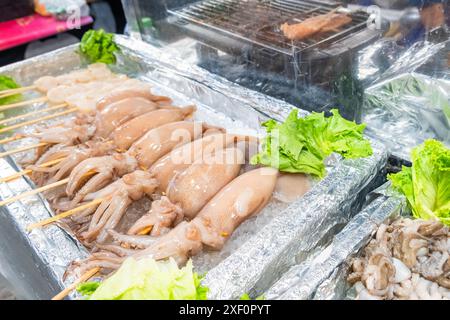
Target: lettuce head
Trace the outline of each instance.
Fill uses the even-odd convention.
[[[337,153],[346,158],[357,158],[370,156],[373,152],[370,143],[363,135],[365,124],[360,124],[344,119],[335,108],[331,112],[333,116],[327,117],[322,113],[312,113],[304,118],[298,118],[298,112],[295,108],[283,123],[278,123],[274,120],[270,120],[262,124],[266,129],[267,135],[262,144],[262,151],[251,159],[252,164],[260,164],[276,168],[283,172],[298,173],[304,173],[323,178],[326,173],[324,160],[333,153]]]
[[[428,140],[414,149],[411,154],[412,167],[403,167],[399,173],[388,175],[393,187],[405,196],[414,217],[426,220],[432,219],[439,220],[445,225],[450,226],[450,149],[446,147],[443,143],[435,140]]]

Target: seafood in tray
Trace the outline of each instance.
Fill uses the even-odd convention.
[[[134,260],[151,259],[158,270],[158,261],[169,259],[182,268],[193,257],[195,271],[202,272],[220,267],[223,260],[234,255],[237,249],[284,211],[316,186],[330,183],[328,173],[340,167],[341,159],[329,156],[337,153],[357,164],[359,160],[368,162],[354,176],[361,175],[361,180],[353,181],[352,190],[362,190],[375,176],[385,157],[384,153],[372,148],[362,134],[365,127],[345,120],[337,113],[328,118],[321,114],[298,118],[298,112],[292,112],[283,124],[270,119],[247,101],[206,87],[217,87],[221,80],[211,79],[205,84],[192,83],[191,77],[182,75],[183,66],[173,70],[151,52],[133,51],[123,37],[121,50],[130,52],[119,57],[117,65],[110,68],[99,62],[80,69],[72,48],[60,51],[55,60],[66,64],[67,73],[53,70],[47,75],[28,75],[27,82],[34,81],[31,86],[2,93],[6,95],[34,91],[30,96],[31,100],[3,106],[3,110],[24,108],[24,112],[10,120],[12,124],[1,130],[8,134],[1,142],[5,150],[0,156],[9,157],[16,163],[2,175],[1,205],[9,210],[18,203],[42,194],[53,211],[52,217],[33,219],[33,223],[20,222],[23,233],[44,235],[53,232],[55,223],[74,236],[88,252],[87,256],[80,255],[70,260],[58,274],[57,282],[65,281],[69,284],[85,281],[96,274],[106,279],[105,286]],[[30,181],[32,188],[20,194],[4,195],[24,181]],[[351,214],[350,209],[330,225],[345,222]],[[241,90],[228,84],[222,88],[232,93]],[[311,141],[312,132],[317,129],[321,139]],[[324,235],[319,233],[314,241],[320,242]],[[52,113],[58,108],[69,108],[63,112]],[[284,104],[273,100],[273,108]],[[48,249],[41,250],[38,255],[45,256]],[[285,145],[283,141],[290,140],[297,143]],[[323,138],[330,143],[321,145]],[[356,205],[357,195],[351,200]],[[49,62],[42,58],[43,66]],[[260,134],[265,128],[267,136]]]
[[[382,224],[379,228],[374,239],[370,241],[364,250],[362,257],[356,258],[351,262],[351,272],[348,277],[348,281],[354,284],[358,299],[369,299],[373,300],[390,299],[414,299],[435,300],[450,299],[450,236],[448,228],[439,222],[432,222],[400,218],[389,224]]]
[[[429,140],[413,149],[411,156],[412,167],[403,167],[399,173],[389,175],[390,182],[375,192],[376,198],[360,213],[356,215],[325,250],[315,257],[304,263],[293,267],[276,283],[267,292],[268,298],[287,299],[340,299],[344,298],[368,300],[446,300],[450,299],[450,240],[448,212],[449,195],[447,189],[449,176],[448,169],[450,150],[439,141]]]

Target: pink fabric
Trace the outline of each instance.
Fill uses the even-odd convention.
[[[0,51],[24,44],[29,42],[47,37],[58,33],[67,31],[70,27],[66,21],[61,21],[57,20],[53,17],[44,17],[37,14],[0,23]],[[82,17],[80,21],[81,26],[89,24],[93,21],[92,17],[88,16],[86,17]]]

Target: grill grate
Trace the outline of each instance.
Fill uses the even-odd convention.
[[[292,41],[284,37],[279,25],[286,23],[297,23],[311,17],[327,13],[334,9],[339,7],[339,3],[322,1],[274,0],[206,0],[189,5],[178,10],[171,10],[170,13],[186,22],[190,23],[243,40],[251,44],[255,44],[268,49],[290,54],[297,53],[314,48],[324,48],[366,27],[367,14],[362,12],[351,13],[352,23],[332,32],[322,33],[301,41]]]

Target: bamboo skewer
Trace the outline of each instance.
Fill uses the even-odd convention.
[[[62,219],[70,216],[76,213],[97,205],[98,205],[105,200],[107,199],[105,198],[99,198],[88,203],[77,207],[49,218],[30,225],[27,228],[28,232],[36,228],[42,227],[47,225],[58,221]]]
[[[19,128],[25,126],[37,123],[46,120],[61,116],[78,111],[79,109],[75,107],[62,112],[60,112],[42,117],[37,119],[30,120],[28,121],[16,124],[0,129],[0,133],[2,133]]]
[[[39,143],[28,146],[18,148],[0,153],[0,158],[12,155],[18,153],[36,148],[37,148],[48,145],[48,143],[42,142],[43,143]]]
[[[19,134],[0,140],[0,144],[4,144],[18,140],[25,138],[25,135]]]
[[[7,177],[3,178],[0,179],[0,183],[4,183],[12,181],[21,177],[25,175],[27,175],[31,173],[36,170],[29,169],[25,169],[18,172]],[[65,159],[67,159],[64,157],[62,158],[61,158],[46,162],[38,166],[43,168],[52,166],[59,163]]]
[[[0,98],[2,98],[20,93],[27,91],[31,91],[36,89],[36,86],[32,85],[33,86],[29,86],[17,88],[4,90],[0,91]]]
[[[37,98],[24,101],[16,103],[5,105],[0,106],[0,112],[3,111],[31,104],[36,103],[43,102],[47,102],[49,98],[45,97],[39,97],[41,98]]]
[[[90,270],[89,270],[85,273],[79,278],[66,288],[58,294],[54,296],[51,300],[62,300],[74,290],[80,284],[87,281],[88,280],[101,270],[101,268],[100,267],[96,267]]]
[[[55,106],[50,107],[43,109],[38,110],[23,114],[13,117],[4,119],[0,121],[0,125],[2,125],[5,123],[11,122],[17,120],[24,118],[25,118],[39,114],[44,113],[55,110],[63,108],[68,106],[68,105],[64,103],[65,104],[59,104]]]
[[[70,178],[66,178],[42,187],[31,190],[18,195],[12,197],[0,202],[0,207],[5,205],[22,199],[31,195],[38,194],[36,193],[47,191],[49,190],[68,183]],[[93,175],[97,173],[95,170],[89,170],[88,172],[83,175],[83,177],[87,177]]]
[[[68,183],[69,179],[70,178],[66,178],[66,179],[61,180],[51,184],[25,192],[7,199],[0,202],[0,207],[9,204],[13,202],[18,201],[29,196],[31,196],[41,192],[45,192],[46,191],[57,187]]]

